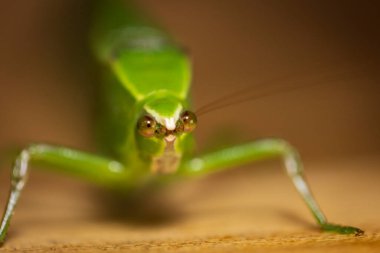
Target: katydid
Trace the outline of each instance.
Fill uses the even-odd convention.
[[[96,11],[92,34],[92,47],[96,58],[103,69],[101,131],[101,146],[105,156],[96,155],[64,147],[45,144],[33,144],[23,149],[14,160],[11,176],[11,189],[0,227],[0,243],[4,242],[16,204],[25,185],[30,165],[37,164],[48,165],[104,187],[112,188],[122,191],[128,191],[149,182],[180,178],[194,178],[233,168],[237,166],[264,159],[281,158],[285,161],[286,172],[323,231],[360,235],[364,232],[356,227],[336,225],[328,222],[313,196],[305,179],[301,161],[297,150],[285,141],[280,139],[263,139],[224,149],[192,158],[193,142],[193,132],[197,124],[197,115],[190,110],[189,90],[191,81],[191,65],[188,57],[179,46],[174,43],[171,37],[138,13],[135,9],[121,1],[102,1]]]

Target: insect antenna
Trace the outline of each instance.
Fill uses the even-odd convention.
[[[335,82],[350,81],[356,77],[363,76],[359,71],[351,71],[352,68],[347,67],[340,71],[333,71],[330,69],[324,73],[311,74],[311,73],[302,72],[302,75],[287,74],[283,76],[270,80],[258,83],[246,88],[244,88],[219,98],[197,109],[195,112],[198,116],[203,115],[209,112],[245,102],[270,96],[277,94],[284,93],[306,88],[327,85]]]

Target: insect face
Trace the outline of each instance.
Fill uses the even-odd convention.
[[[197,121],[196,115],[192,112],[188,111],[183,111],[177,121],[171,118],[166,118],[163,120],[159,120],[165,124],[160,123],[150,115],[145,115],[140,118],[137,123],[137,130],[139,134],[146,138],[150,138],[154,137],[160,139],[164,138],[166,141],[170,142],[175,141],[176,137],[184,133],[189,133],[193,131],[196,127]]]

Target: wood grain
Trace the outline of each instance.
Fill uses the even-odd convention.
[[[312,252],[348,250],[358,252],[377,252],[380,248],[380,219],[378,215],[380,186],[378,182],[380,157],[366,157],[366,158],[309,164],[308,175],[316,196],[331,221],[358,226],[365,230],[366,234],[360,237],[329,234],[320,232],[306,207],[302,202],[278,164],[261,164],[231,171],[205,179],[173,185],[151,197],[145,197],[140,201],[127,202],[121,199],[110,199],[108,195],[96,188],[67,178],[34,171],[14,219],[7,242],[1,252],[99,252],[103,251],[116,252],[245,252],[256,251],[283,252],[303,252],[307,250]],[[1,192],[6,190],[2,183]]]

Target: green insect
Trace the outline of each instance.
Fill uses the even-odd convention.
[[[16,204],[25,185],[30,164],[42,164],[56,168],[99,185],[121,191],[128,191],[146,184],[184,178],[195,178],[256,161],[280,157],[284,159],[287,173],[323,231],[360,235],[363,231],[354,227],[336,225],[328,222],[313,196],[305,179],[301,160],[296,150],[284,140],[276,139],[264,139],[237,146],[226,148],[197,157],[192,157],[193,146],[194,142],[192,133],[197,126],[197,117],[190,109],[189,91],[191,80],[191,65],[188,58],[181,48],[164,32],[143,17],[133,8],[117,0],[100,2],[94,23],[92,37],[93,50],[97,59],[103,66],[103,81],[102,92],[103,98],[101,122],[101,146],[107,156],[101,156],[63,147],[44,144],[33,144],[23,149],[18,155],[14,162],[11,175],[11,189],[0,227],[0,243],[4,242]]]

